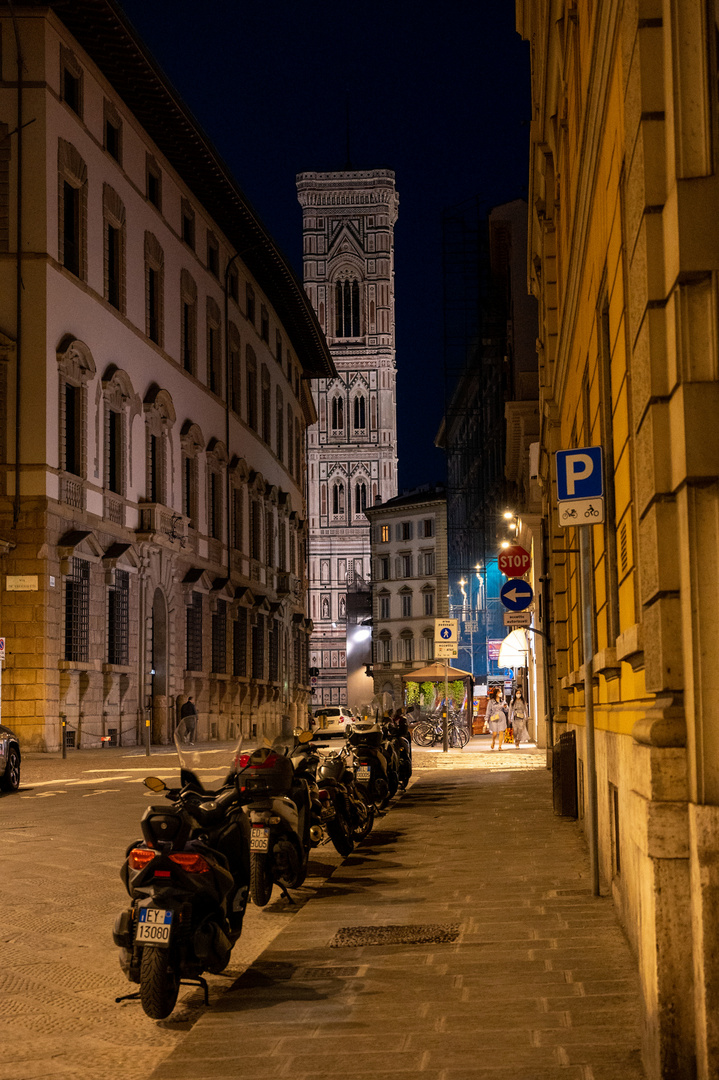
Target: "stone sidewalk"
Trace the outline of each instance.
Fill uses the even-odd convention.
[[[577,823],[553,816],[550,779],[542,752],[477,756],[473,768],[465,756],[461,767],[424,770],[395,808],[377,824],[369,840],[347,859],[234,986],[204,1015],[170,1056],[152,1074],[152,1080],[301,1080],[363,1078],[391,1080],[641,1080],[638,980],[634,961],[608,898],[591,897],[585,845]]]

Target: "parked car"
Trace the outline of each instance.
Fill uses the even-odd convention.
[[[345,706],[319,706],[314,709],[314,715],[317,725],[314,730],[315,734],[320,736],[345,735],[349,727],[355,719],[351,709]]]
[[[7,727],[0,723],[0,787],[7,791],[16,791],[20,783],[20,773],[21,757],[18,737]]]

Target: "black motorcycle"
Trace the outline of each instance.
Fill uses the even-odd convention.
[[[412,774],[411,734],[409,723],[405,717],[401,715],[388,721],[384,726],[385,735],[393,747],[396,755],[399,786],[405,790]]]
[[[153,792],[164,792],[169,804],[148,806],[141,821],[142,838],[129,846],[120,875],[133,902],[116,919],[113,938],[120,951],[120,964],[130,982],[139,983],[139,991],[116,1001],[139,997],[145,1013],[153,1019],[165,1019],[175,1007],[180,984],[201,985],[208,1003],[207,985],[202,972],[220,973],[229,963],[232,947],[240,935],[249,891],[249,825],[233,772],[218,791],[206,791],[197,775],[198,766],[211,766],[210,755],[188,751],[175,736],[181,767],[181,787],[169,789],[158,777],[147,777],[145,783]]]
[[[283,891],[301,886],[306,878],[310,849],[322,841],[321,811],[314,779],[317,758],[316,747],[311,747],[312,733],[308,731],[298,736],[280,737],[269,747],[263,747],[240,755],[237,782],[245,800],[251,828],[250,849],[250,896],[255,906],[264,907],[270,900],[273,884],[277,883]]]
[[[351,853],[356,843],[370,833],[374,819],[374,804],[367,805],[356,785],[354,757],[348,747],[334,751],[320,760],[317,770],[318,795],[323,813],[322,822],[332,843],[339,854],[345,856]]]
[[[381,724],[370,721],[357,721],[353,726],[347,741],[354,753],[356,760],[356,783],[362,793],[366,803],[380,809],[386,806],[397,790],[399,781],[395,769],[389,767],[389,749],[385,745],[385,735]]]

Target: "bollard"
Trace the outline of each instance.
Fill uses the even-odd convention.
[[[151,734],[150,730],[152,710],[148,710],[147,718],[145,722],[146,736],[146,756],[150,757],[150,738]]]
[[[61,728],[61,746],[62,758],[65,759],[66,757],[66,714],[60,714]]]

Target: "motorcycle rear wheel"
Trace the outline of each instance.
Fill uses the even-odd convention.
[[[261,852],[252,852],[250,859],[250,896],[255,906],[262,907],[266,906],[271,897],[273,884],[269,868],[269,859],[267,853]]]
[[[348,856],[354,849],[354,840],[348,824],[342,815],[336,813],[335,817],[326,823],[326,829],[330,839],[338,853],[344,857]]]
[[[179,975],[170,966],[170,949],[154,946],[146,945],[143,948],[140,975],[140,999],[144,1011],[151,1019],[160,1020],[170,1015],[176,1005],[179,989]]]

